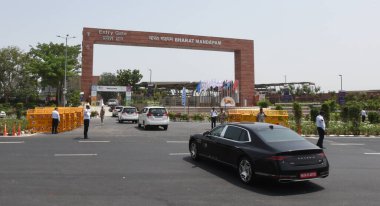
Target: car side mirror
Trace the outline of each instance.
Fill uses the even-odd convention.
[[[203,133],[203,136],[207,136],[210,135],[210,131],[207,131]]]

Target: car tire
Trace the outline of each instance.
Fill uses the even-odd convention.
[[[120,120],[119,119],[119,123],[122,123],[124,121]]]
[[[189,147],[190,155],[192,159],[192,160],[196,161],[200,160],[199,159],[198,147],[195,141],[193,141],[195,140],[191,141]]]
[[[241,181],[246,184],[252,184],[254,179],[254,171],[252,161],[246,157],[242,157],[239,161],[238,164],[238,174]]]
[[[138,122],[138,127],[141,128],[141,124],[139,123]]]
[[[168,125],[164,125],[163,128],[165,130],[169,129],[168,128]]]

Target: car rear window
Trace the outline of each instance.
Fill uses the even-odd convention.
[[[120,110],[124,107],[116,106],[115,109],[119,111],[122,111]]]
[[[150,108],[149,112],[153,114],[154,116],[159,115],[161,116],[166,113],[166,109],[164,108]]]
[[[136,109],[134,108],[124,108],[123,111],[125,113],[129,113],[127,114],[131,113],[135,113],[136,111]]]
[[[260,129],[255,131],[259,137],[260,136],[264,141],[269,142],[274,142],[293,141],[297,141],[304,140],[304,138],[303,138],[293,131],[289,129],[285,128],[275,128],[271,129],[270,128],[266,129]]]

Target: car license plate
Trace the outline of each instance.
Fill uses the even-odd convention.
[[[313,171],[315,172],[309,172],[301,173],[300,176],[301,179],[304,179],[317,177],[317,172]]]

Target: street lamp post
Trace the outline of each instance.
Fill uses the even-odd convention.
[[[151,83],[152,71],[153,70],[149,69],[150,75],[150,85]]]
[[[66,104],[66,100],[67,86],[67,82],[66,84],[67,80],[67,43],[68,39],[75,38],[75,36],[71,36],[68,34],[67,34],[64,36],[57,35],[57,37],[65,39],[65,57],[64,74],[64,83],[63,100],[63,105],[65,108]]]
[[[340,76],[340,82],[341,86],[340,91],[342,91],[342,75],[338,75]]]

